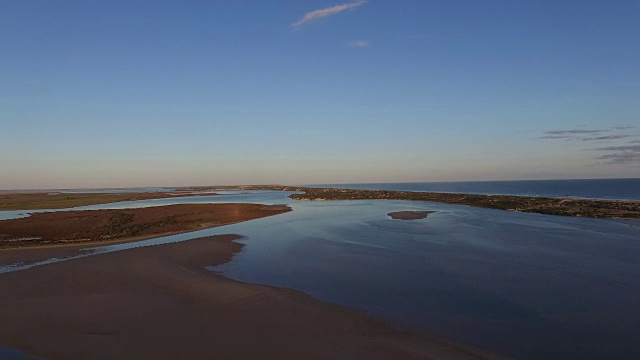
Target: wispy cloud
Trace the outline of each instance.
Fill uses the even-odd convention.
[[[640,153],[640,145],[626,145],[624,146],[617,146],[603,147],[597,148],[594,150],[603,151],[634,151]]]
[[[544,132],[540,139],[562,140],[571,142],[576,145],[580,144],[583,141],[605,141],[611,144],[620,143],[620,140],[640,137],[640,135],[631,133],[631,131],[622,131],[636,128],[633,126],[616,126],[606,130],[602,129],[585,129],[553,130]],[[600,153],[602,155],[592,156],[591,158],[605,164],[631,166],[640,166],[640,140],[631,140],[624,145],[605,146],[583,150],[596,154]],[[613,133],[615,130],[618,134]]]
[[[612,129],[622,130],[633,129],[633,126],[622,126],[620,127],[613,127],[607,130],[601,129],[582,129],[560,130],[554,130],[543,132],[544,135],[539,137],[541,139],[564,139],[568,141],[573,140],[591,141],[604,140],[616,140],[637,137],[639,135],[627,134],[611,134]]]
[[[322,18],[337,14],[346,10],[354,9],[366,3],[367,2],[363,0],[358,1],[334,6],[328,8],[315,10],[307,13],[299,20],[291,24],[290,26],[297,29],[304,25]]]
[[[539,137],[541,139],[575,139],[575,137],[570,135],[547,135]]]
[[[595,158],[601,160],[607,160],[607,162],[613,164],[640,165],[640,152],[627,151],[621,152],[610,154],[603,155]]]
[[[584,141],[603,140],[614,140],[635,137],[635,135],[623,135],[617,134],[619,135],[610,135],[594,137],[587,137],[581,139]]]
[[[613,164],[640,165],[640,145],[627,145],[623,146],[618,146],[600,147],[593,150],[600,151],[605,151],[610,153],[596,157],[595,159],[602,160],[606,160],[608,163]]]
[[[359,40],[352,40],[354,41],[350,41],[348,44],[353,47],[367,47],[371,44],[370,43],[369,41]]]
[[[546,131],[545,134],[554,135],[577,134],[590,134],[606,132],[608,130],[596,130],[578,129],[574,129],[572,130],[558,130]]]

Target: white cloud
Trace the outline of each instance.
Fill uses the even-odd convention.
[[[350,41],[348,44],[353,47],[367,47],[371,44],[370,43],[369,41],[359,40],[352,40],[354,41]]]
[[[571,130],[560,130],[546,131],[545,134],[552,135],[556,135],[575,134],[589,134],[600,133],[608,131],[609,130],[595,130],[577,129],[573,129]]]
[[[294,28],[298,28],[304,25],[319,19],[334,15],[349,9],[354,9],[366,3],[367,2],[363,0],[355,1],[355,2],[338,5],[328,8],[316,10],[306,13],[302,18],[291,25]]]

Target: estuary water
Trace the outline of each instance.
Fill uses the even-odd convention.
[[[86,249],[80,257],[213,235],[234,233],[245,236],[241,241],[247,245],[231,262],[209,269],[241,281],[297,289],[322,300],[363,310],[404,327],[421,329],[518,359],[640,359],[640,225],[640,221],[607,220],[522,213],[425,202],[397,201],[291,201],[286,192],[253,191],[249,192],[230,192],[224,195],[165,199],[101,205],[84,208],[123,208],[193,202],[246,202],[270,204],[289,204],[294,211],[276,216],[226,226],[125,244]],[[402,210],[434,210],[426,219],[407,221],[390,219],[386,213]],[[51,259],[41,264],[18,264],[0,270],[13,271],[68,259]]]

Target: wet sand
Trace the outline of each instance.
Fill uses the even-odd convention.
[[[81,243],[85,245],[89,244],[127,240],[139,240],[145,237],[168,235],[249,220],[291,211],[289,207],[280,205],[242,204],[180,204],[145,208],[106,210],[93,210],[34,213],[30,217],[0,221],[0,249],[4,248],[27,247],[49,245],[74,244]],[[0,263],[3,257],[0,252]]]
[[[296,291],[237,282],[208,271],[204,267],[225,262],[241,249],[242,245],[232,241],[238,236],[224,235],[94,256],[0,275],[0,343],[46,359],[269,359],[472,359],[495,358],[472,349],[424,334],[398,330],[390,324],[370,318],[362,312],[320,302]]]

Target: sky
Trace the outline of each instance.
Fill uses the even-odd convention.
[[[0,189],[211,185],[234,184],[302,184],[640,177],[640,1],[549,0],[531,1],[488,0],[250,1],[70,1],[6,0],[0,12]]]

